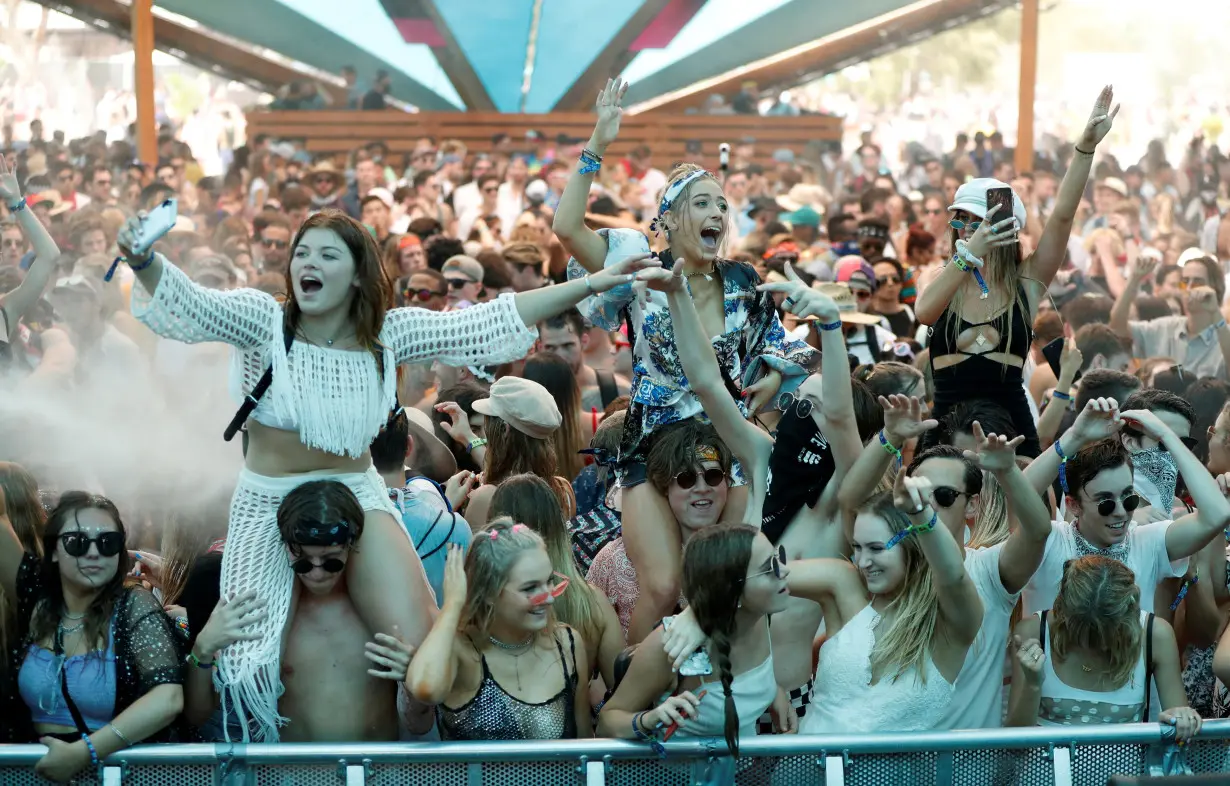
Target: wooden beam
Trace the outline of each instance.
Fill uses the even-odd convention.
[[[137,155],[146,165],[155,166],[158,159],[154,86],[153,56],[155,39],[154,20],[152,12],[152,0],[133,0],[131,7],[131,31],[134,53],[134,89],[137,113]]]
[[[1039,15],[1039,0],[1022,0],[1019,103],[1017,137],[1015,152],[1015,167],[1017,172],[1032,171],[1034,155],[1034,108],[1036,91]]]
[[[917,0],[897,10],[704,80],[630,107],[631,114],[652,111],[677,113],[700,107],[707,95],[715,93],[731,96],[739,91],[744,80],[757,81],[762,91],[788,87],[907,44],[916,35],[935,29],[962,17],[986,14],[1012,5],[1006,0]]]
[[[421,0],[421,9],[435,26],[445,43],[444,47],[433,47],[432,52],[460,98],[469,111],[496,111],[496,107],[479,76],[472,66],[447,23],[437,9],[435,0]]]
[[[620,74],[637,54],[630,51],[631,45],[666,7],[671,0],[644,0],[642,5],[596,57],[554,106],[552,111],[584,111],[592,109],[598,91],[604,86],[607,79]]]
[[[313,78],[309,74],[283,65],[217,38],[198,28],[190,28],[168,19],[153,16],[153,33],[156,48],[210,72],[231,78],[263,91],[272,92],[292,81]],[[132,37],[132,10],[129,5],[112,0],[34,0],[41,5],[71,16],[102,31],[124,38]],[[340,107],[345,105],[346,89],[338,85],[324,82],[323,87]]]

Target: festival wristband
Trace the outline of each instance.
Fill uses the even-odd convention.
[[[199,669],[207,670],[213,667],[213,662],[203,662],[196,656],[194,652],[190,652],[186,657],[185,660],[188,664],[192,665]]]
[[[111,281],[117,268],[121,261],[128,262],[132,271],[138,272],[147,268],[151,265],[154,260],[154,255],[152,251],[144,261],[133,264],[133,259],[117,256],[105,274],[103,279],[105,283]]]
[[[938,519],[938,514],[933,511],[931,516],[927,523],[920,525],[915,525],[911,524],[896,533],[884,547],[886,550],[890,549],[912,534],[928,532],[932,531],[936,526]],[[925,504],[923,509],[915,512],[910,515],[916,515],[926,509]]]
[[[1197,566],[1193,575],[1190,579],[1185,579],[1175,599],[1170,606],[1170,611],[1175,611],[1188,594],[1190,588],[1199,582],[1199,568]]]
[[[27,205],[27,199],[23,196],[16,204],[8,206],[9,212],[12,213],[16,213],[26,209]]]
[[[477,449],[477,448],[486,446],[488,443],[486,439],[477,437],[471,440],[467,443],[466,450],[467,454],[472,454],[473,450]]]
[[[819,330],[826,331],[832,331],[840,329],[843,323],[839,320],[831,323],[822,323],[817,321],[813,323]]]
[[[1072,401],[1072,396],[1068,393],[1064,393],[1057,390],[1053,390],[1051,394],[1052,398],[1068,401]]]
[[[1060,457],[1060,463],[1058,473],[1061,488],[1065,496],[1069,494],[1066,472],[1066,464],[1068,459],[1061,446],[1061,441],[1057,439],[1054,444],[1055,453]]]
[[[903,464],[903,456],[901,450],[893,446],[888,440],[884,431],[885,430],[881,430],[878,435],[878,439],[884,450],[895,458],[899,469]]]

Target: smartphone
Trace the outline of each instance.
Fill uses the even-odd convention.
[[[987,210],[987,218],[993,223],[997,223],[1014,215],[1013,204],[1013,193],[1010,187],[988,189],[986,194]],[[998,205],[1000,209],[998,211],[994,210]]]
[[[177,200],[173,198],[167,200],[148,212],[141,225],[141,234],[131,251],[138,255],[144,255],[152,246],[156,242],[169,232],[174,226],[178,215]]]
[[[1057,380],[1060,376],[1061,370],[1061,357],[1066,339],[1062,336],[1053,340],[1043,347],[1042,352]],[[1078,371],[1073,381],[1079,380],[1081,375],[1080,371]]]

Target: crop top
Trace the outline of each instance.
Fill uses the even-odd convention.
[[[137,279],[132,288],[132,314],[159,336],[187,343],[222,342],[235,347],[230,389],[237,404],[250,392],[271,363],[273,368],[273,382],[251,417],[269,427],[298,432],[304,445],[338,455],[361,458],[386,422],[396,400],[396,366],[435,359],[452,366],[499,364],[519,359],[529,352],[537,338],[537,329],[523,324],[512,294],[501,295],[496,301],[445,314],[418,308],[393,308],[386,313],[378,338],[383,350],[383,379],[371,352],[334,349],[296,341],[287,353],[283,335],[283,308],[271,295],[254,289],[212,290],[197,285],[163,257],[163,274],[152,296]]]

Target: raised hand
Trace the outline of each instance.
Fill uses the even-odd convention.
[[[1060,378],[1070,387],[1075,380],[1076,375],[1083,365],[1083,354],[1076,344],[1074,338],[1068,338],[1065,342],[1060,358]]]
[[[1024,435],[1020,435],[1010,441],[1003,435],[985,434],[979,422],[975,421],[973,425],[973,434],[978,448],[974,451],[965,451],[964,455],[985,471],[996,473],[1009,471],[1016,466],[1016,448],[1025,441]]]
[[[1141,255],[1137,257],[1134,263],[1129,262],[1129,280],[1138,285],[1152,276],[1154,270],[1158,264],[1158,260],[1149,255]]]
[[[1086,445],[1109,437],[1119,432],[1123,425],[1116,400],[1112,398],[1098,398],[1090,400],[1076,418],[1070,431],[1080,445]]]
[[[469,496],[481,483],[481,475],[468,470],[462,470],[450,477],[445,485],[444,494],[454,510],[460,509]]]
[[[1091,153],[1101,141],[1105,138],[1112,128],[1114,119],[1119,111],[1120,105],[1116,104],[1112,107],[1114,97],[1112,86],[1107,85],[1101,91],[1096,101],[1088,121],[1076,145],[1080,149]]]
[[[657,257],[648,252],[644,252],[627,258],[596,273],[589,274],[588,278],[590,286],[596,294],[606,292],[616,287],[636,280],[641,273],[649,270],[660,269],[661,264]]]
[[[440,426],[456,443],[467,448],[469,444],[475,437],[468,420],[468,416],[462,408],[454,402],[442,402],[435,405],[435,410],[447,415],[451,421],[441,421]]]
[[[1011,245],[1018,243],[1020,229],[1014,216],[1001,217],[1000,213],[1004,206],[997,205],[991,208],[977,230],[967,243],[968,250],[975,257],[984,261],[987,253],[994,248]]]
[[[1220,310],[1215,290],[1207,286],[1198,286],[1191,289],[1188,294],[1187,305],[1189,313],[1207,316],[1216,316]]]
[[[840,320],[838,307],[828,295],[808,287],[797,274],[788,261],[785,266],[785,274],[788,280],[784,282],[765,283],[757,286],[757,292],[784,293],[786,296],[782,303],[783,309],[801,319],[815,318],[825,324],[831,324]]]
[[[884,411],[884,430],[892,445],[900,449],[906,440],[917,437],[939,425],[937,420],[923,418],[923,403],[920,398],[894,394],[887,397],[881,396],[878,400]]]
[[[1120,417],[1128,425],[1138,428],[1148,436],[1159,441],[1163,441],[1165,437],[1174,432],[1151,410],[1130,410],[1120,413]]]
[[[929,503],[933,492],[933,484],[929,479],[923,476],[908,476],[904,467],[897,472],[893,488],[893,499],[894,505],[899,511],[911,515],[919,514]]]
[[[609,79],[604,89],[600,91],[596,99],[595,108],[598,118],[591,139],[594,145],[604,148],[609,145],[617,138],[623,114],[622,100],[628,88],[628,83],[618,78]]]
[[[468,586],[464,567],[465,551],[461,546],[453,544],[448,547],[444,577],[442,610],[460,612],[466,601]]]
[[[4,156],[0,156],[0,199],[3,199],[6,205],[9,206],[16,204],[22,197],[22,193],[15,173],[8,165]]]
[[[675,260],[672,269],[668,270],[661,266],[660,261],[656,266],[652,266],[642,270],[636,274],[637,284],[645,289],[667,293],[681,292],[684,288],[683,268],[684,264],[683,259]]]

